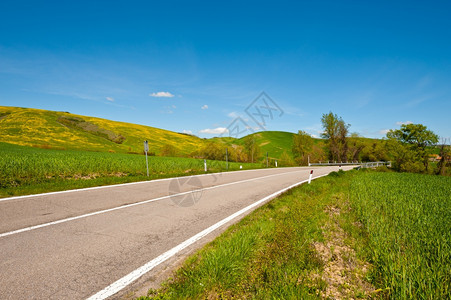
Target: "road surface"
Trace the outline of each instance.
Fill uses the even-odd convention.
[[[315,177],[337,171],[338,167],[302,167],[296,168],[277,168],[202,175],[175,179],[166,179],[105,187],[0,199],[0,299],[85,299],[93,296],[119,298],[149,282],[158,281],[162,268],[167,268],[224,230],[228,226],[242,217],[255,207],[206,234],[190,246],[170,255],[164,262],[139,275],[137,279],[105,289],[125,276],[150,262],[159,261],[161,255],[208,228],[254,203],[276,192],[307,179],[313,168]],[[346,171],[353,166],[345,166]]]

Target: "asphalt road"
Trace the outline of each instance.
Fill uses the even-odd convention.
[[[314,169],[313,178],[337,170],[339,167],[310,167],[306,168],[285,168],[254,170],[204,175],[175,179],[169,179],[81,190],[4,199],[0,199],[0,299],[86,299],[140,267],[207,228],[253,203],[278,191],[308,178],[310,170]],[[181,257],[201,246],[242,216],[239,216],[179,253],[112,296],[112,298],[122,297],[146,283],[161,280],[161,269],[172,265]],[[345,170],[353,167],[347,166]]]

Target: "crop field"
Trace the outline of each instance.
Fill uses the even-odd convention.
[[[378,286],[389,289],[389,295],[394,299],[445,299],[450,297],[451,293],[451,178],[447,177],[402,173],[371,173],[356,177],[351,186],[351,200],[358,216],[369,234],[370,257],[374,265],[374,277]]]
[[[152,179],[204,173],[203,159],[179,158],[148,156],[150,177],[146,176],[145,155],[98,152],[55,150],[43,149],[0,143],[0,197],[23,194],[43,192],[100,185]],[[218,161],[207,161],[208,167],[208,172],[219,172],[226,171],[226,163]],[[260,168],[262,164],[229,163],[229,170],[239,170],[242,164],[243,169]]]

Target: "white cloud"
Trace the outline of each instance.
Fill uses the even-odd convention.
[[[171,106],[174,110],[176,107],[175,105],[171,105]]]
[[[149,96],[154,97],[174,97],[174,95],[169,92],[165,92],[161,91],[163,92],[156,92],[149,94]]]
[[[395,123],[397,124],[395,125],[400,125],[398,126],[402,125],[413,124],[413,122],[411,121],[406,121],[404,122],[400,121]]]
[[[183,133],[188,134],[193,134],[191,130],[183,130]]]
[[[114,98],[110,97],[106,97],[105,99],[111,102],[114,102]]]
[[[212,134],[218,134],[227,133],[228,131],[228,129],[223,127],[216,127],[218,128],[210,129],[204,129],[199,131],[199,133]]]
[[[204,110],[208,109],[208,105],[204,105],[200,108],[203,110]]]
[[[389,131],[389,129],[383,129],[378,132],[378,133],[382,135],[386,135]]]
[[[233,118],[237,118],[239,115],[235,112],[231,112],[227,114],[228,117]]]

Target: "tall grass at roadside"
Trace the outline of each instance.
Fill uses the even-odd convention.
[[[176,273],[173,279],[165,283],[160,290],[149,290],[149,296],[140,299],[302,299],[320,299],[327,285],[320,277],[313,274],[320,274],[323,264],[312,243],[323,240],[322,227],[328,216],[324,209],[336,201],[335,195],[349,185],[350,178],[341,173],[329,176],[290,191],[253,212],[238,223],[232,226],[223,234],[188,259]]]
[[[202,159],[178,158],[148,156],[149,163],[150,177],[146,176],[145,156],[141,155],[98,152],[72,151],[41,149],[14,145],[4,143],[0,143],[0,197],[3,196],[24,193],[28,190],[32,192],[42,192],[50,190],[54,190],[133,181],[204,173],[204,165]],[[208,161],[208,172],[219,172],[226,171],[226,163],[221,161]],[[241,164],[244,169],[261,168],[262,164],[229,163],[229,170],[239,170]]]
[[[374,266],[374,276],[376,285],[383,288],[388,288],[390,299],[449,299],[451,292],[451,178],[427,175],[390,173],[367,173],[355,178],[350,191],[352,204],[369,234],[370,251]]]

